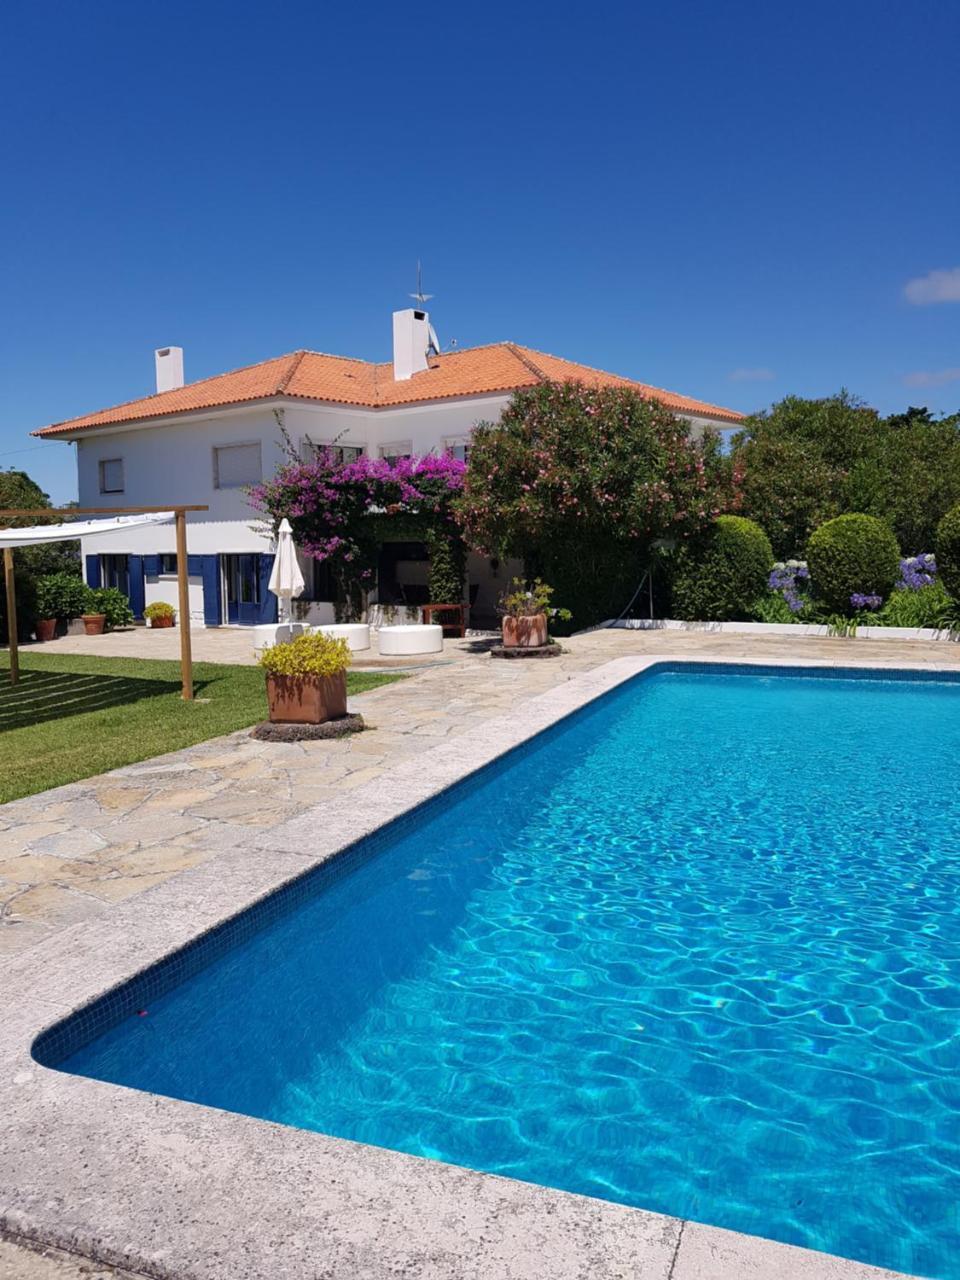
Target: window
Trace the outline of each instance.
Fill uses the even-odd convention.
[[[444,441],[445,450],[450,453],[453,458],[464,463],[468,463],[471,450],[470,444],[468,440],[460,439],[448,439]]]
[[[213,451],[214,473],[214,487],[219,489],[238,488],[259,482],[262,478],[261,455],[261,447],[259,443],[252,443],[215,447]]]
[[[309,462],[315,460],[319,454],[325,452],[331,455],[336,463],[347,463],[355,461],[364,454],[364,446],[342,445],[337,443],[317,442],[305,437],[302,444],[301,455],[305,461]]]
[[[123,458],[107,459],[99,461],[99,492],[105,494],[124,492],[124,481]]]
[[[379,449],[379,454],[381,458],[387,461],[392,465],[401,459],[409,458],[412,454],[412,443],[409,441],[404,441],[381,445]]]
[[[101,570],[101,586],[106,587],[117,588],[124,596],[129,596],[129,562],[126,554],[102,554],[100,558]]]
[[[176,554],[161,554],[159,557],[159,574],[165,576],[177,576],[177,558]]]

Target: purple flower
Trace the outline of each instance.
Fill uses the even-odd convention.
[[[934,553],[923,553],[914,557],[908,557],[901,560],[900,565],[900,579],[897,584],[897,589],[904,590],[916,590],[932,584],[936,580],[937,568]]]
[[[882,604],[882,596],[873,594],[854,593],[850,597],[850,602],[853,607],[858,610],[862,609],[873,611],[879,609]]]

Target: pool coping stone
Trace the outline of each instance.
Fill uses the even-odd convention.
[[[67,1249],[162,1280],[260,1280],[269,1274],[292,1280],[365,1280],[413,1275],[428,1280],[771,1280],[890,1280],[903,1274],[746,1235],[48,1069],[32,1058],[31,1045],[41,1033],[339,855],[386,824],[403,817],[639,674],[662,666],[840,669],[953,674],[957,667],[869,661],[726,659],[657,654],[616,658],[522,703],[519,714],[493,717],[468,737],[441,741],[382,777],[343,793],[266,832],[262,831],[116,906],[110,913],[66,928],[5,963],[0,981],[0,1113],[0,1232]]]

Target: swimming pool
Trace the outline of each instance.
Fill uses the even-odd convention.
[[[287,911],[65,1058],[46,1057],[64,1070],[935,1276],[960,1275],[960,1089],[957,1084],[960,953],[960,687],[948,681],[686,668],[657,672],[634,681],[348,856],[345,874],[329,868]]]

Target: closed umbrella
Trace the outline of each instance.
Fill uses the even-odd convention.
[[[268,585],[270,591],[278,597],[280,622],[289,620],[291,611],[290,602],[292,598],[300,596],[304,590],[305,582],[297,560],[296,549],[292,536],[292,527],[285,517],[279,527],[277,549],[271,574]]]

